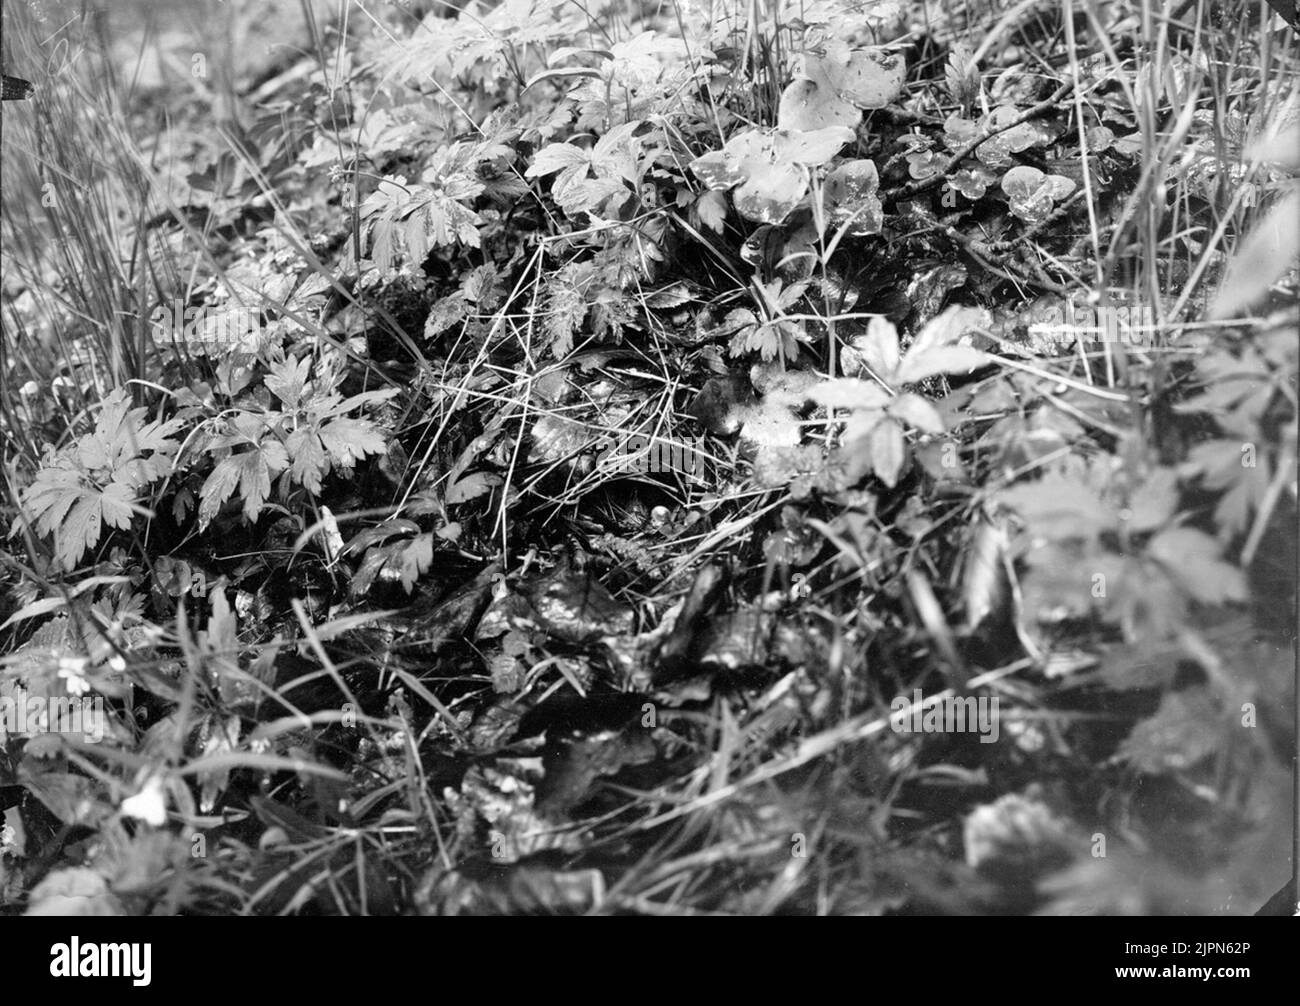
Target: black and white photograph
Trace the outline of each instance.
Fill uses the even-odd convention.
[[[1263,981],[1242,916],[1300,916],[1297,864],[1297,372],[1300,361],[1300,10],[1278,0],[3,0],[0,70],[0,916],[24,917],[31,974],[159,987],[172,918],[248,916],[1119,916],[1090,960],[1099,980]]]

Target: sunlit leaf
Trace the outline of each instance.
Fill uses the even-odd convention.
[[[873,469],[882,482],[891,488],[895,486],[906,459],[906,446],[902,428],[895,420],[884,420],[875,426],[868,438]]]
[[[1218,319],[1232,317],[1245,311],[1264,299],[1270,288],[1294,263],[1300,253],[1300,229],[1296,223],[1300,216],[1300,191],[1294,190],[1281,199],[1259,220],[1233,253],[1209,312],[1211,318]]]
[[[847,234],[861,236],[879,233],[883,223],[883,208],[877,196],[878,175],[875,163],[867,158],[842,162],[827,174],[824,187],[824,196],[828,219],[832,228],[847,227]]]

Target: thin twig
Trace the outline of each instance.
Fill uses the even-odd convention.
[[[1074,81],[1067,81],[1047,98],[1018,116],[1010,122],[969,143],[954,154],[947,162],[941,172],[924,180],[914,181],[886,193],[884,198],[894,200],[905,199],[943,184],[975,150],[994,137],[1033,119],[1049,113],[1059,104],[1060,100],[1074,89]]]

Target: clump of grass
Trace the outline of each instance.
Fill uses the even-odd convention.
[[[102,22],[76,19],[60,29],[58,39],[45,38],[50,22],[38,22],[32,5],[23,4],[6,11],[5,47],[48,62],[27,69],[38,89],[31,100],[6,106],[3,159],[3,244],[7,278],[12,294],[21,290],[36,303],[21,315],[9,306],[0,318],[14,365],[2,368],[6,403],[20,400],[16,392],[28,379],[43,384],[59,370],[70,380],[67,394],[58,398],[68,422],[106,391],[146,377],[147,306],[160,287],[176,287],[175,261],[151,255],[142,224],[158,210],[123,101],[124,90],[110,61],[98,54],[105,49]],[[26,459],[34,461],[36,443],[21,444]],[[41,318],[39,331],[27,331],[24,318]],[[8,423],[10,430],[31,429],[31,423]]]

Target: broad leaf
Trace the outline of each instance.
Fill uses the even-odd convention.
[[[883,223],[883,208],[877,196],[878,174],[874,162],[868,159],[845,161],[833,169],[827,176],[824,189],[824,197],[829,223],[835,230],[845,226],[849,235],[862,236],[879,233]]]
[[[1245,577],[1241,570],[1221,558],[1221,544],[1209,535],[1191,528],[1179,527],[1162,531],[1149,542],[1147,552],[1163,566],[1182,590],[1200,602],[1208,604],[1221,604],[1231,601],[1244,601],[1249,597]]]
[[[931,376],[946,373],[965,373],[988,362],[986,354],[969,346],[952,345],[974,327],[987,327],[988,319],[987,313],[977,309],[952,307],[930,321],[921,331],[894,373],[893,380],[901,384],[917,382]]]
[[[495,486],[502,484],[502,477],[494,473],[482,472],[477,472],[464,476],[448,489],[445,496],[445,502],[449,505],[465,502],[487,493]]]
[[[927,399],[912,393],[905,393],[899,395],[889,403],[887,410],[890,414],[906,422],[910,425],[926,433],[936,434],[944,432],[945,426],[937,409]]]
[[[1054,208],[1054,203],[1070,195],[1076,187],[1072,180],[1059,175],[1046,175],[1035,167],[1021,165],[1008,170],[1002,180],[1001,186],[1009,201],[1012,214],[1033,225],[1045,221]]]
[[[829,161],[843,145],[853,139],[853,130],[841,127],[830,127],[809,132],[751,129],[733,136],[721,150],[702,156],[690,164],[691,170],[712,189],[735,189],[733,197],[737,211],[750,220],[771,224],[782,222],[808,192],[808,168]]]
[[[810,390],[809,395],[816,403],[829,408],[872,409],[883,409],[890,401],[890,395],[876,383],[862,379],[845,377],[823,382]]]
[[[1230,259],[1220,286],[1210,310],[1211,319],[1229,318],[1247,310],[1264,299],[1270,288],[1294,263],[1300,253],[1300,228],[1296,225],[1300,216],[1300,191],[1293,190],[1274,205],[1240,243]]]
[[[894,419],[887,419],[878,423],[869,434],[868,441],[873,469],[878,477],[891,489],[895,486],[906,459],[906,447],[902,427]]]
[[[853,49],[845,42],[833,38],[821,54],[810,53],[804,57],[800,72],[783,93],[778,113],[778,124],[785,129],[817,129],[833,126],[855,127],[861,118],[861,110],[885,107],[899,95],[903,84],[905,68],[902,58],[881,48]]]

